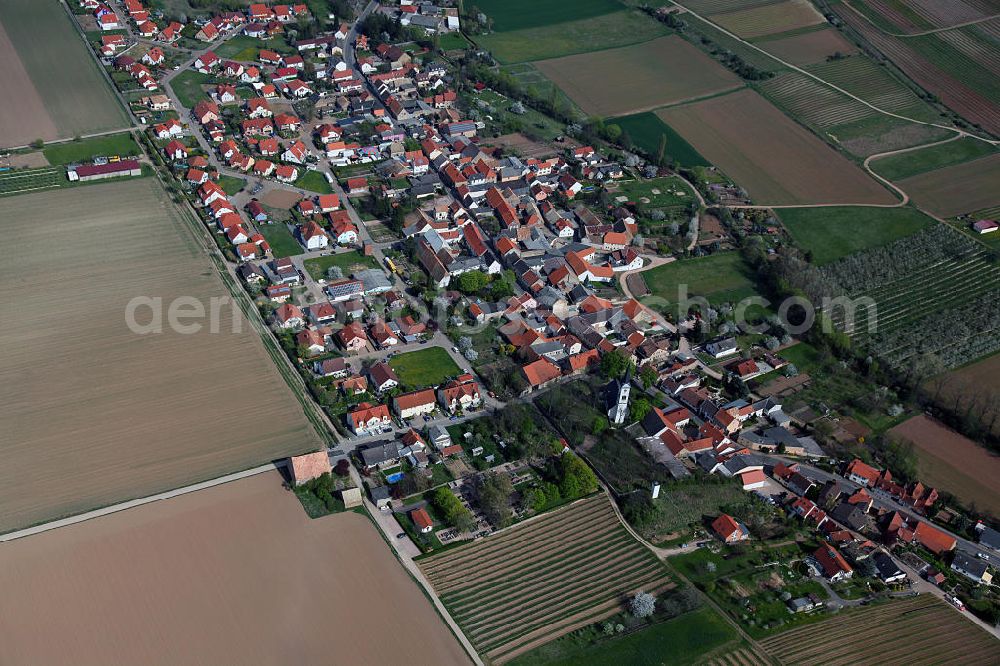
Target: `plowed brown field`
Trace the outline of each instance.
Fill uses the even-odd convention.
[[[0,552],[0,663],[12,666],[42,664],[106,665],[111,664],[405,664],[437,666],[469,664],[469,660],[429,602],[395,559],[367,517],[348,512],[311,521],[275,471],[4,544]]]
[[[890,204],[897,201],[892,195],[857,166],[828,146],[807,130],[790,119],[754,91],[745,90],[699,102],[663,109],[657,114],[697,150],[748,191],[757,204],[833,204],[837,203]]]
[[[194,297],[209,313],[212,297],[230,297],[203,249],[154,178],[4,198],[0,221],[7,250],[0,272],[6,295],[0,304],[0,347],[6,351],[0,358],[0,460],[0,532],[201,481],[320,447],[321,442],[252,327],[238,314],[241,332],[233,333],[234,304],[221,304],[218,333],[212,333],[207,319],[182,321],[202,324],[201,332],[186,335],[171,330],[166,312],[176,296]],[[135,297],[162,298],[163,334],[136,334],[126,322],[126,306]],[[136,322],[151,323],[152,310],[144,307],[136,312]]]

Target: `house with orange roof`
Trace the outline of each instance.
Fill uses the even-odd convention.
[[[392,421],[388,407],[383,404],[373,405],[366,402],[362,402],[346,415],[347,424],[354,435],[361,436],[381,432],[383,428],[391,427]]]
[[[543,356],[537,360],[521,367],[521,371],[528,384],[528,389],[524,392],[526,393],[532,390],[536,390],[548,385],[560,377],[562,374],[558,366]]]
[[[352,352],[358,352],[369,349],[368,340],[363,327],[360,322],[355,321],[346,325],[338,331],[336,335],[338,343],[345,351]]]
[[[453,414],[459,411],[464,411],[477,408],[482,402],[480,387],[471,375],[464,375],[443,385],[437,391],[438,400],[446,412]]]
[[[414,524],[420,533],[425,534],[431,532],[433,529],[433,522],[425,508],[420,508],[410,512],[410,516]]]
[[[749,530],[742,524],[732,517],[727,514],[721,514],[712,522],[711,526],[714,533],[725,543],[731,544],[749,540],[750,536]]]
[[[330,455],[325,451],[318,451],[315,453],[307,453],[300,456],[293,456],[288,459],[288,467],[292,475],[292,486],[298,486],[319,476],[330,473]]]
[[[408,419],[412,418],[433,412],[437,407],[436,397],[433,389],[424,389],[399,395],[393,399],[393,406],[394,410],[401,419]]]

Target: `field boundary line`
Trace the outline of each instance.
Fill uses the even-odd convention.
[[[688,8],[676,0],[669,0],[671,4],[714,27],[725,35],[791,69],[810,78],[859,102],[879,113],[901,120],[916,124],[934,127],[957,133],[961,136],[968,136],[995,146],[1000,144],[1000,140],[981,137],[956,127],[925,121],[921,121],[899,114],[887,111],[809,72],[808,71],[781,58],[736,35],[718,24]]]
[[[219,477],[148,496],[127,501],[64,518],[0,535],[0,543],[8,542],[110,515],[158,501],[165,500],[247,478],[271,471],[277,471],[288,464],[285,459]]]

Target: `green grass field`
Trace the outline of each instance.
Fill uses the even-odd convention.
[[[902,179],[944,167],[967,162],[994,153],[997,149],[986,142],[970,138],[961,138],[956,140],[927,148],[897,155],[893,155],[873,161],[870,166],[875,172],[891,180]]]
[[[460,373],[460,369],[452,359],[446,350],[440,347],[435,346],[411,352],[404,353],[394,357],[390,360],[389,365],[396,373],[403,385],[414,388],[436,386]]]
[[[234,195],[243,189],[246,184],[246,179],[229,176],[221,176],[219,179],[218,184],[222,187],[226,194],[230,196]]]
[[[546,25],[507,32],[500,32],[474,38],[480,45],[489,50],[500,63],[507,64],[534,61],[623,46],[647,41],[668,34],[669,28],[638,11],[624,10],[618,12],[551,25]]]
[[[794,365],[801,372],[808,373],[816,369],[819,365],[819,352],[812,346],[807,343],[800,342],[781,351],[779,355],[787,360]]]
[[[610,638],[596,645],[582,643],[571,635],[549,643],[524,654],[509,663],[513,666],[602,666],[606,664],[629,664],[635,666],[659,666],[666,663],[673,665],[701,663],[703,656],[728,642],[737,640],[738,635],[719,615],[709,608],[705,607],[625,636]]]
[[[677,303],[680,287],[686,284],[688,297],[699,296],[705,297],[713,304],[736,301],[755,295],[755,291],[750,271],[737,252],[715,254],[710,256],[677,261],[654,268],[642,274],[653,295],[672,303]]]
[[[333,192],[332,187],[321,172],[317,171],[306,171],[295,181],[295,185],[301,188],[321,194],[328,194]]]
[[[70,17],[56,0],[5,0],[0,6],[0,20],[16,54],[7,54],[21,60],[60,136],[64,137],[128,127],[130,120],[118,102]],[[6,90],[5,94],[18,94],[17,90]],[[41,137],[52,140],[57,136]]]
[[[617,190],[611,193],[613,198],[624,196],[628,197],[629,201],[639,203],[650,208],[667,209],[677,207],[685,207],[693,202],[697,203],[697,199],[689,186],[679,178],[671,176],[660,178],[624,181],[617,183]]]
[[[201,86],[211,82],[212,78],[208,75],[191,70],[187,70],[180,73],[169,82],[169,86],[172,88],[182,105],[189,109],[193,107],[197,102],[208,98],[207,94]]]
[[[281,258],[301,254],[305,252],[304,248],[296,241],[294,237],[285,224],[259,224],[258,228],[271,247],[272,252],[275,258]]]
[[[662,136],[666,136],[667,141],[665,153],[668,159],[678,162],[681,167],[710,166],[709,162],[686,141],[652,111],[638,114],[611,119],[607,122],[619,125],[628,135],[634,146],[642,150],[651,156],[655,156],[658,150]]]
[[[439,48],[443,51],[463,50],[471,46],[467,39],[459,32],[452,32],[441,35],[439,39]]]
[[[377,267],[377,263],[373,257],[366,257],[355,251],[348,251],[325,256],[315,257],[305,260],[304,265],[314,280],[325,279],[327,270],[331,267],[338,266],[343,270],[345,277],[357,270]]]
[[[257,62],[260,49],[266,49],[282,54],[291,54],[296,51],[280,39],[263,40],[242,35],[238,35],[227,40],[215,52],[220,58],[246,62]]]
[[[933,220],[919,211],[910,207],[892,208],[848,207],[823,207],[817,208],[782,209],[777,213],[794,242],[803,249],[812,253],[813,262],[819,265],[827,264],[852,253],[886,244],[897,239],[916,233],[932,224]]]
[[[493,20],[493,29],[497,32],[505,32],[553,25],[570,21],[590,18],[611,13],[622,9],[622,5],[614,0],[547,0],[541,3],[536,0],[477,0],[475,6]]]
[[[71,163],[88,161],[96,156],[134,156],[140,154],[140,149],[130,133],[123,133],[46,146],[42,152],[51,165],[66,165]]]

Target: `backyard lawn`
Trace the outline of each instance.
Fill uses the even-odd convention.
[[[264,224],[258,225],[258,228],[271,247],[272,252],[275,258],[282,258],[302,254],[305,250],[296,240],[285,224],[277,223],[273,224]]]
[[[229,39],[214,51],[220,58],[236,60],[242,62],[257,62],[260,49],[272,50],[281,54],[289,54],[294,53],[294,49],[283,42],[278,40],[270,40],[266,41],[244,35],[240,35]]]
[[[446,350],[440,347],[435,346],[415,351],[401,354],[389,360],[389,365],[396,373],[403,385],[413,388],[420,387],[437,386],[447,379],[455,376],[461,372]]]
[[[688,296],[701,296],[707,298],[713,304],[728,302],[733,303],[742,299],[755,295],[750,271],[737,252],[727,252],[708,256],[677,261],[654,268],[641,274],[654,295],[671,303],[677,303],[681,286],[686,287]]]
[[[49,163],[53,165],[63,165],[79,162],[88,161],[96,156],[133,156],[141,153],[131,133],[124,133],[91,138],[46,146],[42,151]]]
[[[298,178],[294,184],[299,187],[308,190],[321,194],[328,194],[333,192],[332,188],[322,173],[318,171],[306,171],[305,174]]]
[[[208,75],[191,70],[181,72],[168,83],[175,93],[178,99],[184,107],[189,109],[194,107],[198,101],[209,98],[201,86],[210,83],[213,78]]]
[[[777,212],[793,241],[802,249],[812,253],[812,262],[818,265],[830,263],[855,252],[887,244],[895,240],[914,234],[932,224],[933,220],[916,209],[908,207],[892,208],[850,207],[820,207],[816,208],[782,209]]]
[[[617,190],[611,194],[616,198],[623,196],[628,197],[629,201],[641,204],[646,207],[666,209],[679,206],[686,206],[694,202],[697,206],[697,200],[690,188],[680,179],[676,177],[666,177],[646,180],[634,180],[617,183]]]
[[[243,189],[246,183],[245,179],[229,176],[220,176],[218,183],[228,196],[234,195]]]
[[[373,257],[366,257],[355,251],[350,251],[310,258],[304,261],[306,269],[315,280],[325,279],[327,271],[330,267],[338,266],[342,269],[345,276],[349,275],[355,271],[378,267],[377,263]]]

